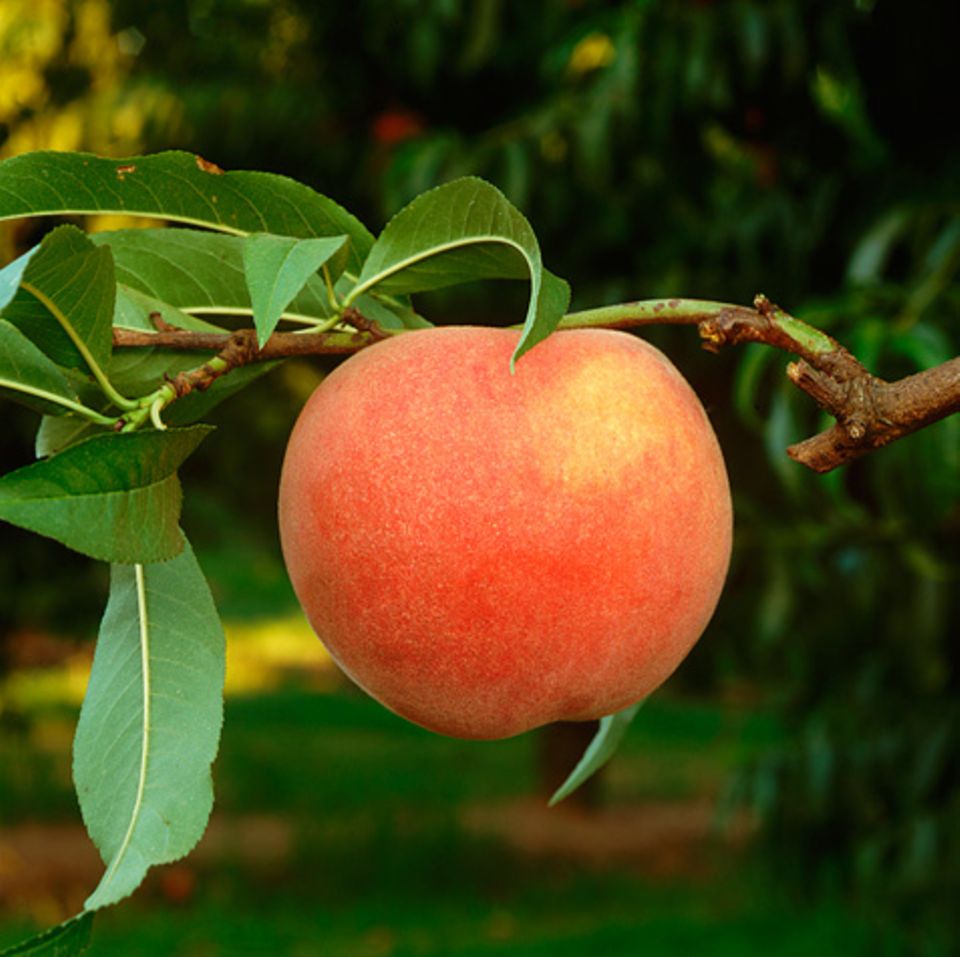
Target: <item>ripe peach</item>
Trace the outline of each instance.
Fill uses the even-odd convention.
[[[400,334],[350,357],[317,388],[298,418],[286,453],[279,495],[280,532],[285,561],[299,600],[316,632],[348,675],[381,703],[418,724],[445,734],[480,739],[510,736],[554,720],[590,719],[617,711],[649,694],[672,673],[705,628],[718,601],[730,555],[732,509],[722,456],[707,417],[688,383],[658,350],[631,335],[603,329],[556,332],[508,368],[519,333],[499,328],[448,327]]]

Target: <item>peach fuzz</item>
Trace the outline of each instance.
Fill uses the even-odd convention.
[[[724,463],[712,428],[695,394],[674,366],[656,348],[628,334],[605,329],[555,332],[509,368],[517,331],[476,327],[446,327],[398,334],[351,357],[322,382],[304,408],[291,435],[281,477],[279,512],[282,548],[292,583],[312,626],[344,671],[368,693],[402,716],[435,731],[464,738],[504,738],[552,721],[591,719],[615,712],[648,695],[672,673],[705,629],[719,598],[731,553],[732,508]]]

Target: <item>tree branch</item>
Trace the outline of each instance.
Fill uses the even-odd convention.
[[[724,346],[756,341],[788,352],[799,358],[786,369],[791,381],[838,421],[832,428],[787,448],[788,456],[818,473],[828,472],[960,410],[960,357],[893,383],[871,375],[849,351],[829,335],[791,316],[758,294],[753,309],[720,303],[677,299],[638,302],[569,314],[560,322],[563,328],[595,326],[626,328],[662,323],[696,324],[705,348],[715,352]]]
[[[837,424],[822,433],[789,447],[787,451],[791,458],[818,472],[825,472],[960,411],[960,356],[939,365],[894,382],[887,382],[869,375],[844,381],[832,379],[802,360],[788,365],[787,374],[793,382],[809,394],[827,411],[837,418]]]
[[[157,331],[151,332],[119,328],[113,329],[113,345],[120,348],[139,347],[162,348],[191,351],[209,351],[224,355],[232,368],[252,363],[294,357],[322,355],[349,355],[389,334],[354,310],[346,309],[344,313],[344,323],[353,326],[353,331],[334,330],[323,332],[274,332],[262,347],[257,346],[256,332],[251,328],[242,328],[230,333],[212,333],[184,330],[162,320],[159,313],[152,313],[150,317]]]
[[[563,316],[558,328],[602,327],[623,329],[663,323],[697,325],[704,347],[711,351],[746,342],[759,342],[787,352],[798,358],[787,366],[788,378],[837,421],[830,429],[789,447],[786,452],[797,462],[822,474],[960,410],[960,357],[892,383],[871,375],[851,353],[832,337],[784,312],[761,295],[755,298],[753,308],[716,302],[682,299],[650,300],[588,310]],[[275,332],[260,349],[253,329],[242,329],[232,333],[212,334],[181,330],[152,317],[159,330],[155,333],[114,329],[115,347],[155,347],[216,352],[216,359],[171,381],[177,396],[209,385],[216,377],[247,363],[297,356],[351,354],[391,334],[365,318],[355,309],[345,309],[343,320],[354,329],[312,333]]]

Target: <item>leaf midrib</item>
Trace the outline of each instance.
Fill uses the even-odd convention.
[[[9,379],[0,376],[0,389],[6,389],[30,395],[61,406],[75,412],[82,408],[79,402],[49,391],[29,385],[21,381]]]
[[[143,705],[142,714],[141,758],[137,788],[129,825],[119,848],[114,856],[95,893],[105,891],[113,880],[132,841],[144,804],[148,766],[151,718],[150,683],[151,674],[149,654],[150,648],[149,628],[144,571],[142,563],[134,566],[139,617]]]
[[[484,234],[451,241],[430,247],[421,252],[398,261],[388,268],[379,270],[376,274],[354,287],[344,301],[345,305],[351,303],[374,286],[395,274],[415,264],[448,251],[466,246],[487,243],[494,243],[509,246],[519,251],[528,265],[532,282],[536,281],[535,264],[522,245],[501,235]]]

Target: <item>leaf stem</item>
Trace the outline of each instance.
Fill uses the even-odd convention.
[[[136,408],[138,403],[123,396],[114,387],[70,321],[53,300],[30,282],[22,281],[20,287],[35,297],[54,317],[68,336],[88,367],[104,394],[113,404],[122,409],[129,410]]]
[[[335,291],[328,265],[325,263],[322,268],[323,276],[326,288],[329,304],[335,313],[339,318],[342,308]]]
[[[150,418],[155,428],[160,431],[164,431],[167,427],[160,416],[166,402],[163,396],[159,396],[150,404],[149,411]]]

